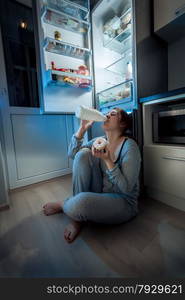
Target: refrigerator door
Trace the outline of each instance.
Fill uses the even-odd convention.
[[[93,107],[93,94],[92,63],[92,56],[90,36],[91,32],[89,13],[89,0],[77,0],[73,1],[65,0],[41,0],[37,1],[33,1],[36,9],[38,34],[37,40],[39,41],[38,49],[39,61],[39,80],[41,104],[42,113],[74,113],[77,106],[82,105],[89,107]]]
[[[94,59],[94,77],[96,101],[96,107],[105,112],[114,106],[119,106],[129,112],[136,108],[135,81],[135,42],[133,37],[134,35],[134,6],[133,8],[134,1],[130,0],[102,0],[97,4],[92,12],[93,53]]]

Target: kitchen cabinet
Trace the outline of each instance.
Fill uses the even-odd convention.
[[[154,0],[154,31],[167,41],[171,42],[172,41],[176,39],[180,36],[184,34],[185,6],[185,0]]]
[[[185,150],[183,137],[184,121],[183,106],[184,108],[184,88],[181,91],[177,90],[168,92],[168,93],[157,95],[142,99],[143,113],[143,172],[145,191],[147,196],[165,203],[166,204],[185,211],[185,187],[184,183],[185,173]],[[171,112],[170,125],[168,124],[169,119],[164,120],[163,118],[161,123],[161,115],[164,116],[170,111]],[[165,130],[170,127],[170,131],[166,134]],[[179,115],[178,121],[173,117]],[[178,139],[181,135],[182,139]],[[162,124],[162,126],[157,126]]]
[[[185,172],[185,148],[183,147],[161,146],[152,146],[144,147],[144,158],[145,156],[144,165],[145,182],[146,186],[148,186],[176,196],[180,198],[185,198],[185,188],[184,184]]]
[[[156,145],[152,145],[150,146],[145,146],[143,150],[144,160],[144,184],[148,191],[148,195],[158,200],[166,203],[180,209],[185,210],[185,188],[184,184],[185,172],[185,147],[160,146]]]

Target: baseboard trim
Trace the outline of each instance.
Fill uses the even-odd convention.
[[[28,189],[29,187],[43,185],[41,184],[48,183],[53,181],[57,181],[56,180],[67,176],[71,176],[71,172],[69,173],[67,173],[63,175],[57,176],[47,179],[41,181],[41,180],[37,182],[24,185],[13,188],[12,187],[9,191],[10,194],[16,191]]]
[[[23,179],[17,180],[12,184],[10,184],[10,190],[16,189],[17,188],[26,186],[41,182],[49,180],[53,178],[55,178],[66,175],[72,173],[72,172],[71,168],[69,168],[62,170],[53,172],[45,173],[47,174],[38,175]]]
[[[166,204],[182,211],[185,211],[185,198],[176,197],[176,196],[169,194],[160,190],[154,189],[155,188],[146,187],[145,190],[146,194],[153,199],[155,199]]]

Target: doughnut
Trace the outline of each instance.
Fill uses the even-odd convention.
[[[102,137],[100,137],[96,139],[93,144],[94,148],[96,148],[96,150],[101,150],[105,149],[105,148],[108,143],[106,139]]]

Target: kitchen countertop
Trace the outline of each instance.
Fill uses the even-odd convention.
[[[163,98],[165,102],[166,99],[167,100],[171,100],[170,97],[173,97],[174,101],[176,99],[174,99],[175,97],[173,96],[178,96],[177,99],[182,98],[184,93],[184,98],[185,96],[185,88],[179,88],[181,89],[177,89],[169,91],[162,93],[157,94],[142,98],[139,99],[139,103],[143,103],[151,101],[154,101],[160,99],[160,102]]]

